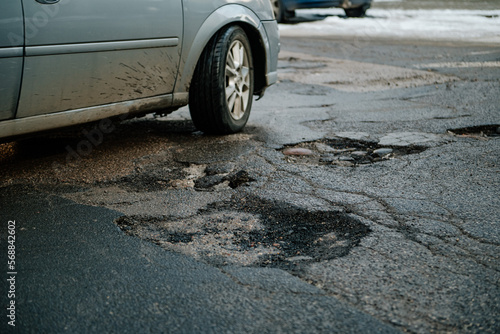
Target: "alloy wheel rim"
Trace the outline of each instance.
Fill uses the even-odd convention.
[[[249,58],[246,50],[243,44],[238,39],[231,44],[228,52],[225,71],[226,83],[225,89],[227,105],[233,119],[238,120],[243,118],[249,103],[250,93],[250,73]]]

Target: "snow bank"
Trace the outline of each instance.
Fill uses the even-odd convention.
[[[280,24],[280,31],[282,36],[352,36],[360,38],[381,37],[393,37],[409,39],[424,39],[454,41],[469,41],[495,43],[500,43],[500,10],[406,10],[396,9],[392,10],[374,9],[368,9],[366,18],[346,18],[342,9],[310,9],[297,11],[298,18],[310,18],[316,15],[323,15],[328,16],[323,20],[292,24]]]

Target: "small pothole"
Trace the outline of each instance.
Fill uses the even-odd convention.
[[[454,135],[462,137],[478,138],[499,137],[500,135],[500,125],[496,124],[490,125],[484,125],[468,127],[461,128],[455,129],[448,129],[448,132]]]

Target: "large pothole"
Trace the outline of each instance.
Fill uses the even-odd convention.
[[[373,142],[358,140],[335,138],[331,138],[310,142],[306,142],[291,146],[285,147],[282,151],[289,162],[293,162],[322,165],[332,165],[348,167],[352,167],[374,163],[392,159],[410,154],[417,154],[426,150],[426,147],[417,145],[401,146],[383,146]]]
[[[213,265],[222,266],[229,264],[251,266],[271,266],[292,269],[301,262],[317,262],[347,255],[370,231],[369,227],[342,212],[336,211],[309,211],[284,202],[270,201],[254,197],[234,197],[231,201],[214,203],[190,217],[182,219],[167,217],[151,217],[123,216],[115,221],[119,228],[127,234],[155,243],[166,249],[186,254]]]

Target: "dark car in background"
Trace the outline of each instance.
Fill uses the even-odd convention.
[[[285,22],[295,16],[295,9],[320,8],[330,8],[332,7],[343,8],[347,17],[363,17],[368,9],[369,9],[373,0],[270,0],[272,4],[274,13],[278,22]]]

